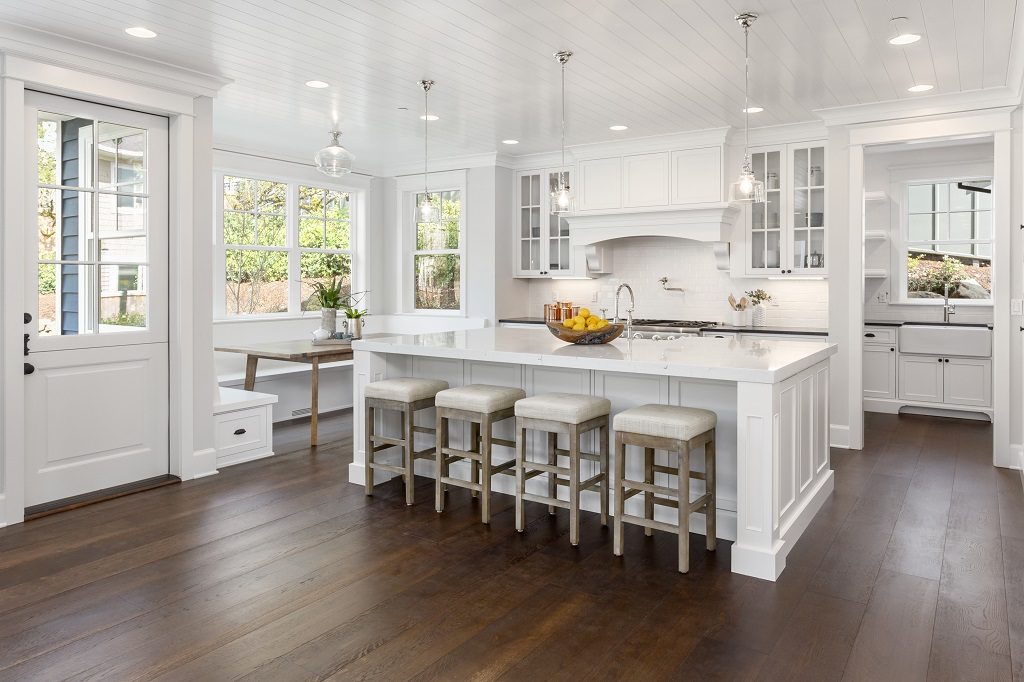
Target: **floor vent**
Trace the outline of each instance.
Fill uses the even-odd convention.
[[[303,408],[301,409],[293,410],[291,413],[292,417],[302,417],[311,415],[311,408]]]

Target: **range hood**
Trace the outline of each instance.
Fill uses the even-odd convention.
[[[603,242],[635,237],[670,237],[714,244],[716,260],[719,269],[729,269],[729,243],[734,225],[741,212],[740,206],[728,203],[722,203],[682,209],[605,213],[584,213],[565,217],[570,226],[570,242],[573,247],[587,247]]]

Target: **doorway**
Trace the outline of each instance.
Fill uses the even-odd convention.
[[[166,118],[42,93],[25,92],[29,207],[25,256],[25,504],[28,508],[169,474],[168,395],[168,122]]]

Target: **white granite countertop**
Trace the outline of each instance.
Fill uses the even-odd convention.
[[[837,352],[837,345],[825,342],[793,341],[769,339],[742,340],[693,337],[675,341],[625,340],[621,338],[609,344],[584,346],[567,344],[552,336],[547,329],[488,328],[415,335],[385,336],[353,342],[353,350],[408,355],[417,355],[479,361],[670,376],[740,382],[777,383],[826,359]]]

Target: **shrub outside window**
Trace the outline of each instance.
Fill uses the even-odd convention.
[[[412,263],[413,269],[414,309],[419,310],[457,311],[462,309],[461,292],[462,270],[461,247],[461,214],[462,210],[461,193],[458,189],[431,193],[432,199],[440,202],[440,222],[420,222],[417,211],[415,218],[415,240]],[[420,192],[415,195],[414,210],[419,206],[424,194]]]

